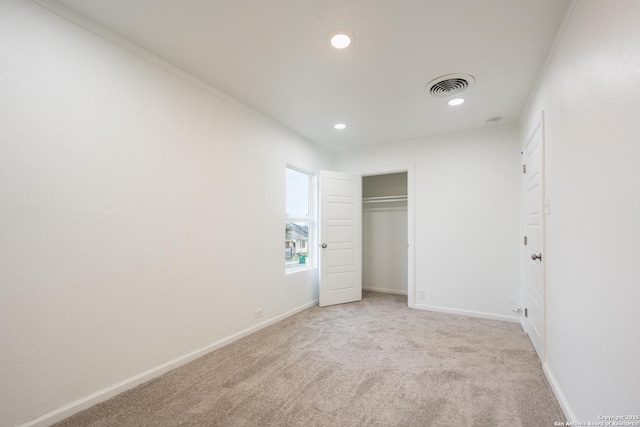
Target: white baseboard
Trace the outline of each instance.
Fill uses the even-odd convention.
[[[407,295],[407,293],[408,292],[395,289],[382,288],[374,287],[368,287],[363,286],[361,290],[370,291],[384,293],[396,294],[401,295]]]
[[[543,371],[560,406],[567,420],[576,423],[578,422],[577,418],[574,413],[569,404],[569,403],[561,389],[551,369],[547,362],[542,364]],[[557,421],[563,421],[562,419]]]
[[[444,307],[440,307],[421,304],[414,304],[412,308],[430,311],[440,312],[444,313],[468,316],[493,320],[505,321],[509,322],[520,323],[520,316],[512,316],[497,314],[474,311],[467,310],[455,309]]]
[[[69,417],[79,412],[106,400],[114,396],[181,366],[253,333],[318,304],[318,299],[308,303],[260,323],[200,349],[143,372],[139,374],[91,394],[18,426],[19,427],[46,427]]]

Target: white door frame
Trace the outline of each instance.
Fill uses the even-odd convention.
[[[360,172],[362,177],[368,176],[383,175],[397,173],[407,173],[407,240],[408,244],[407,253],[407,283],[408,307],[415,308],[416,291],[415,286],[415,257],[414,206],[414,164],[393,167],[368,169]]]

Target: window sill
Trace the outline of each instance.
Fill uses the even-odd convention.
[[[305,264],[299,267],[295,267],[285,268],[285,275],[311,270],[315,268],[314,266]]]

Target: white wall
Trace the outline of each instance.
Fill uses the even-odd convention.
[[[407,215],[406,202],[404,208],[394,207],[375,207],[368,209],[366,204],[363,209],[363,268],[362,275],[363,279],[362,286],[366,290],[407,295]]]
[[[9,426],[25,422],[257,325],[254,310],[264,308],[264,321],[317,299],[316,270],[284,276],[283,250],[285,163],[312,171],[331,167],[331,153],[282,130],[242,106],[195,85],[157,65],[150,63],[36,4],[21,0],[3,0],[0,4],[0,318],[0,425]]]
[[[386,170],[398,170],[413,163],[414,168],[415,216],[415,307],[508,320],[515,320],[508,305],[520,301],[519,278],[519,252],[521,241],[519,225],[521,162],[517,127],[501,127],[474,132],[430,138],[355,151],[338,153],[335,158],[336,169],[348,172],[368,174]],[[425,299],[419,298],[419,290],[425,290]]]
[[[640,178],[638,166],[640,155],[640,109],[640,2],[634,0],[578,1],[532,103],[522,116],[522,140],[530,134],[541,110],[545,112],[546,174],[546,192],[552,207],[546,221],[547,362],[545,367],[568,416],[577,421],[597,421],[598,415],[638,414],[640,410],[640,317],[637,310],[640,297]]]

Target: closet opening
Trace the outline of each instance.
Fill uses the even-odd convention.
[[[408,172],[401,172],[367,176],[362,177],[362,193],[363,197],[362,216],[362,275],[362,289],[366,291],[373,291],[408,296],[408,244]]]

